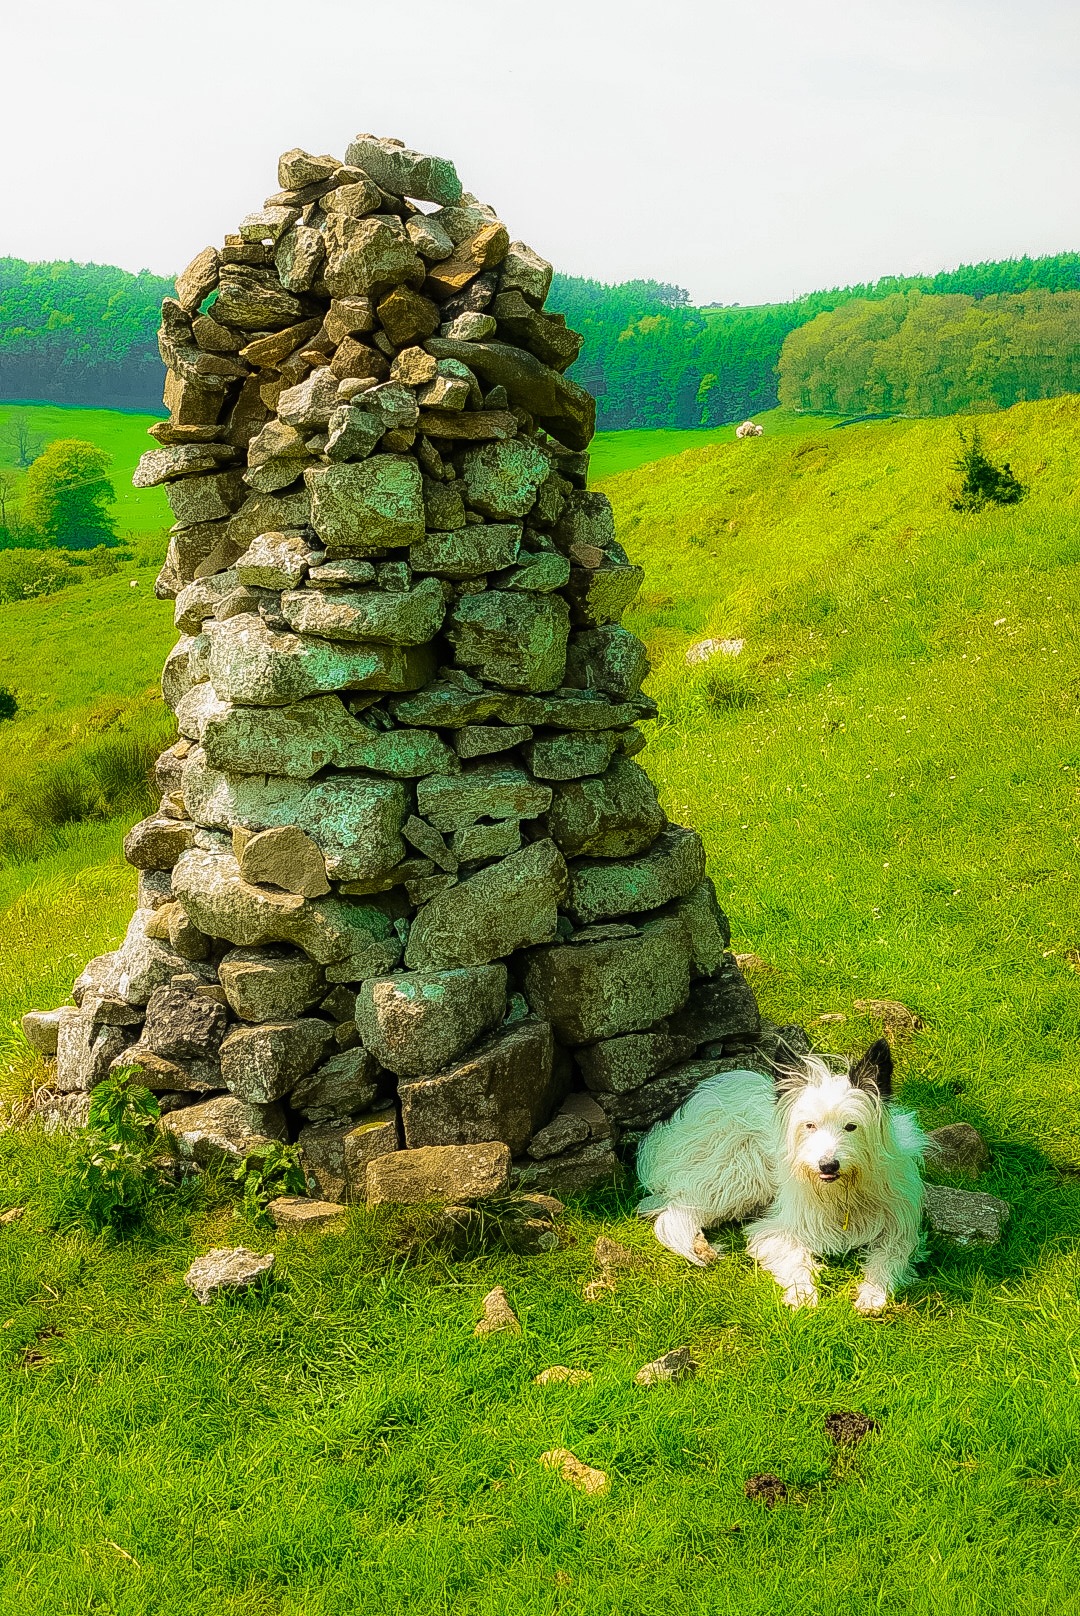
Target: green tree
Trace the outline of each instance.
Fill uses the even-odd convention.
[[[78,439],[56,439],[31,465],[26,473],[22,514],[24,524],[46,545],[75,550],[87,550],[117,543],[114,520],[108,508],[115,500],[115,492],[107,474],[112,458],[100,448]]]

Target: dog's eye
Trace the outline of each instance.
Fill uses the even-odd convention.
[[[856,1131],[857,1124],[853,1123],[849,1123],[844,1125],[845,1131],[850,1132]]]
[[[806,1131],[812,1131],[816,1128],[817,1124],[811,1121],[807,1121],[805,1124]]]

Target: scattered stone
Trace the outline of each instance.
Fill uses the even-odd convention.
[[[860,999],[853,1002],[855,1011],[881,1021],[888,1030],[903,1034],[923,1029],[925,1024],[921,1017],[902,1003],[886,999]]]
[[[614,1275],[606,1270],[600,1277],[587,1281],[583,1288],[583,1298],[586,1302],[593,1303],[601,1300],[606,1296],[614,1293],[616,1289],[616,1281]]]
[[[505,1289],[501,1286],[497,1286],[484,1297],[482,1305],[483,1315],[473,1331],[475,1336],[484,1336],[500,1333],[507,1333],[517,1335],[521,1333],[520,1323],[509,1302]]]
[[[924,1188],[926,1217],[930,1227],[936,1234],[946,1236],[960,1245],[982,1244],[995,1245],[1000,1243],[1011,1210],[1005,1201],[985,1193],[927,1184]]]
[[[595,1260],[604,1269],[639,1269],[645,1266],[644,1257],[610,1237],[599,1236],[594,1247]]]
[[[593,1379],[592,1372],[583,1369],[556,1365],[542,1371],[534,1377],[533,1384],[541,1386],[556,1384],[564,1384],[572,1386],[578,1386],[590,1383]]]
[[[274,1268],[275,1258],[274,1253],[260,1254],[243,1247],[230,1248],[214,1248],[193,1263],[184,1277],[184,1283],[194,1294],[199,1303],[205,1305],[223,1294],[237,1295],[259,1289],[266,1284]]]
[[[671,1350],[659,1358],[644,1365],[635,1375],[633,1384],[647,1387],[666,1382],[677,1382],[692,1378],[697,1374],[698,1365],[686,1347]]]
[[[317,1229],[339,1225],[346,1212],[346,1207],[340,1203],[311,1199],[301,1196],[282,1196],[271,1200],[267,1206],[267,1211],[276,1228],[284,1230],[298,1230]]]
[[[990,1152],[980,1133],[968,1123],[960,1122],[937,1128],[928,1135],[933,1148],[928,1157],[929,1164],[939,1171],[976,1177],[990,1165]]]
[[[604,1495],[609,1489],[609,1478],[604,1472],[583,1463],[569,1450],[560,1448],[547,1451],[540,1456],[540,1463],[546,1468],[556,1470],[564,1481],[590,1496]]]

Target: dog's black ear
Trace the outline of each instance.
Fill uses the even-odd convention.
[[[772,1061],[774,1079],[777,1087],[784,1090],[789,1090],[807,1081],[807,1071],[803,1059],[781,1038],[778,1042]]]
[[[851,1085],[877,1095],[884,1101],[891,1099],[893,1091],[893,1059],[890,1045],[885,1038],[876,1041],[853,1067],[850,1074]]]

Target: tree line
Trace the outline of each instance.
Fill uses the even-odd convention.
[[[945,338],[952,320],[934,306],[960,296],[975,305],[997,298],[993,341],[999,342],[1010,320],[1025,326],[1004,344],[1010,357],[989,392],[992,354],[973,369],[968,392],[957,382],[959,359],[949,359],[951,380],[934,395],[950,398],[949,408],[969,408],[983,401],[1045,396],[1046,378],[1062,369],[1038,365],[1029,341],[1039,320],[1055,331],[1072,316],[1055,299],[1080,293],[1080,253],[984,262],[928,276],[886,277],[873,283],[823,290],[786,302],[760,306],[694,307],[684,289],[650,280],[612,284],[556,274],[548,306],[585,335],[584,346],[571,374],[598,397],[598,421],[604,429],[716,426],[772,409],[780,399],[781,356],[792,334],[855,304],[877,306],[891,329],[896,303],[917,296],[929,310],[917,316]],[[67,263],[35,264],[0,258],[0,399],[41,399],[103,407],[160,409],[161,371],[155,337],[160,302],[173,283],[144,271],[135,276],[115,267]],[[1018,298],[1046,293],[1045,310],[1037,316]],[[911,392],[907,371],[898,372],[893,394],[906,399]],[[882,393],[882,356],[876,357],[876,397]],[[790,353],[782,366],[785,378],[794,375]],[[799,387],[817,389],[801,369]]]
[[[779,360],[779,400],[785,406],[809,411],[845,414],[878,413],[928,416],[1008,407],[1013,403],[1080,391],[1080,291],[1031,290],[978,297],[967,294],[932,295],[918,290],[895,293],[881,300],[855,299],[800,326],[786,337]]]

